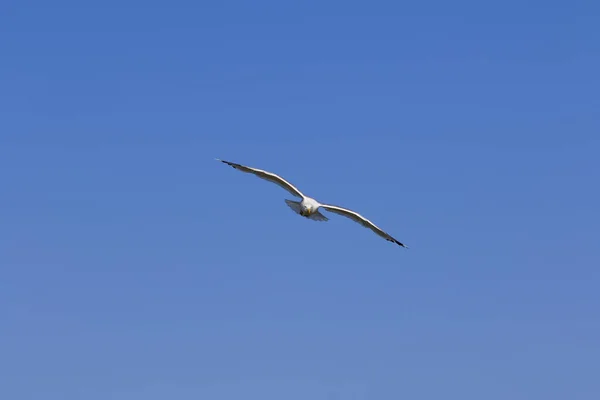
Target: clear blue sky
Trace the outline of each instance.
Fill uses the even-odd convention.
[[[0,396],[8,400],[127,400],[190,399],[329,400],[336,399],[584,400],[600,398],[600,206],[600,3],[591,1],[430,1],[426,2],[364,1],[29,1],[4,0],[0,10]],[[334,214],[326,224],[305,220],[285,206],[286,191],[214,161],[216,157],[274,171],[319,200],[357,209],[410,247],[406,251],[350,221]]]

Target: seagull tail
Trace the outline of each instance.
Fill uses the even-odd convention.
[[[301,208],[301,203],[296,201],[285,199],[286,204],[292,209],[295,213],[300,214]]]

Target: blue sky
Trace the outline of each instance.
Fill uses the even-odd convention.
[[[599,283],[600,169],[600,6],[591,1],[480,2],[228,1],[215,2],[171,1],[7,1],[0,8],[0,397],[13,400],[289,399],[597,399],[600,394],[600,300]],[[335,214],[325,223],[310,222],[290,212],[283,200],[291,197],[278,187],[215,162],[216,157],[274,171],[319,200],[356,209],[411,247],[408,251]]]

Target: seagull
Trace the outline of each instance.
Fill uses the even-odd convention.
[[[354,211],[338,206],[327,204],[322,204],[312,198],[305,195],[293,185],[281,177],[273,173],[266,171],[223,160],[217,158],[216,160],[224,163],[239,171],[253,174],[260,178],[276,184],[286,190],[295,197],[302,199],[301,201],[296,201],[285,199],[286,204],[296,213],[306,218],[316,221],[328,221],[327,217],[319,212],[320,207],[330,212],[347,217],[367,228],[371,229],[375,233],[386,240],[395,243],[401,247],[408,248],[407,246],[400,242],[377,226],[366,218]]]

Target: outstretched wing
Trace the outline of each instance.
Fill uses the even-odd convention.
[[[388,241],[393,242],[403,247],[408,248],[407,246],[397,240],[387,233],[370,221],[361,215],[351,210],[343,208],[338,206],[330,205],[321,205],[321,207],[328,211],[347,217],[362,225],[362,226],[370,229],[378,235]]]
[[[273,173],[258,169],[223,160],[216,159],[240,171],[253,174],[261,178],[276,184],[286,190],[293,195],[300,198],[304,198],[304,195],[294,186],[279,176]]]

